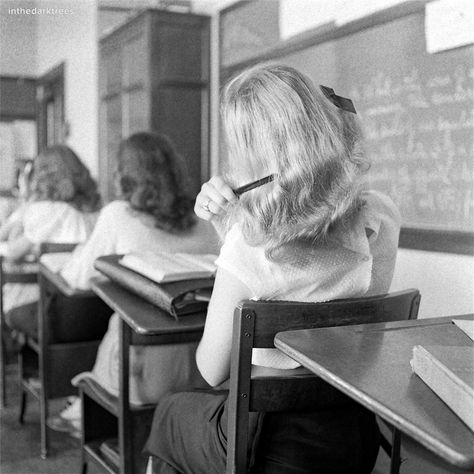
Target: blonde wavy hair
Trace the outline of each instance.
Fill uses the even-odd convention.
[[[368,163],[363,157],[361,146],[362,133],[355,115],[335,107],[307,77],[293,68],[280,65],[255,66],[241,73],[227,84],[222,93],[221,110],[228,149],[228,170],[226,178],[234,188],[270,174],[276,175],[274,181],[242,195],[232,210],[226,223],[228,227],[234,222],[240,222],[244,237],[250,245],[265,245],[267,258],[275,259],[287,246],[303,241],[310,241],[314,244],[325,242],[335,226],[348,225],[361,204],[360,195],[360,176],[368,167]]]

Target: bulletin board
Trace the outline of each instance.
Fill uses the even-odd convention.
[[[399,246],[426,250],[470,254],[474,253],[474,103],[474,49],[472,45],[433,54],[426,53],[423,4],[412,4],[407,7],[403,5],[343,26],[319,29],[285,45],[277,45],[274,51],[259,58],[251,57],[245,61],[222,70],[221,75],[224,79],[241,69],[258,62],[272,61],[291,65],[308,74],[315,83],[333,87],[337,94],[352,98],[363,124],[365,134],[366,152],[372,163],[368,178],[372,187],[390,195],[400,209],[403,227]]]

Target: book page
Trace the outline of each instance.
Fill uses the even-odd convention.
[[[175,255],[183,261],[196,268],[202,269],[211,272],[215,272],[217,268],[215,262],[218,256],[213,254],[196,254],[180,253]]]
[[[194,278],[203,278],[210,277],[214,273],[215,267],[211,268],[204,266],[193,259],[189,260],[181,254],[155,253],[146,252],[142,253],[133,253],[125,255],[120,261],[121,264],[159,283],[183,280]]]

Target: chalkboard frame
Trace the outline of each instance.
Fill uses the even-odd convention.
[[[240,71],[261,62],[275,60],[306,49],[329,41],[336,40],[363,30],[396,20],[403,17],[424,11],[425,5],[431,0],[409,0],[409,1],[393,6],[357,20],[338,26],[331,22],[306,31],[287,40],[282,41],[264,52],[220,69],[220,76],[221,84]],[[468,232],[418,228],[414,227],[402,227],[400,234],[399,247],[408,249],[469,255],[474,255],[474,232]],[[250,0],[241,0],[222,10],[220,14],[221,18],[248,4]],[[221,36],[219,57],[222,58],[222,36]]]

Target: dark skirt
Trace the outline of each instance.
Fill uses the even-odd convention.
[[[268,413],[250,418],[250,429],[252,440],[257,447],[252,457],[254,461],[249,472],[253,474],[367,474],[372,471],[378,454],[380,435],[374,415],[364,408],[348,399],[346,404],[307,413]],[[165,395],[156,408],[151,432],[144,451],[153,456],[153,474],[224,474],[226,465],[227,433],[227,391],[222,391],[185,392]]]

